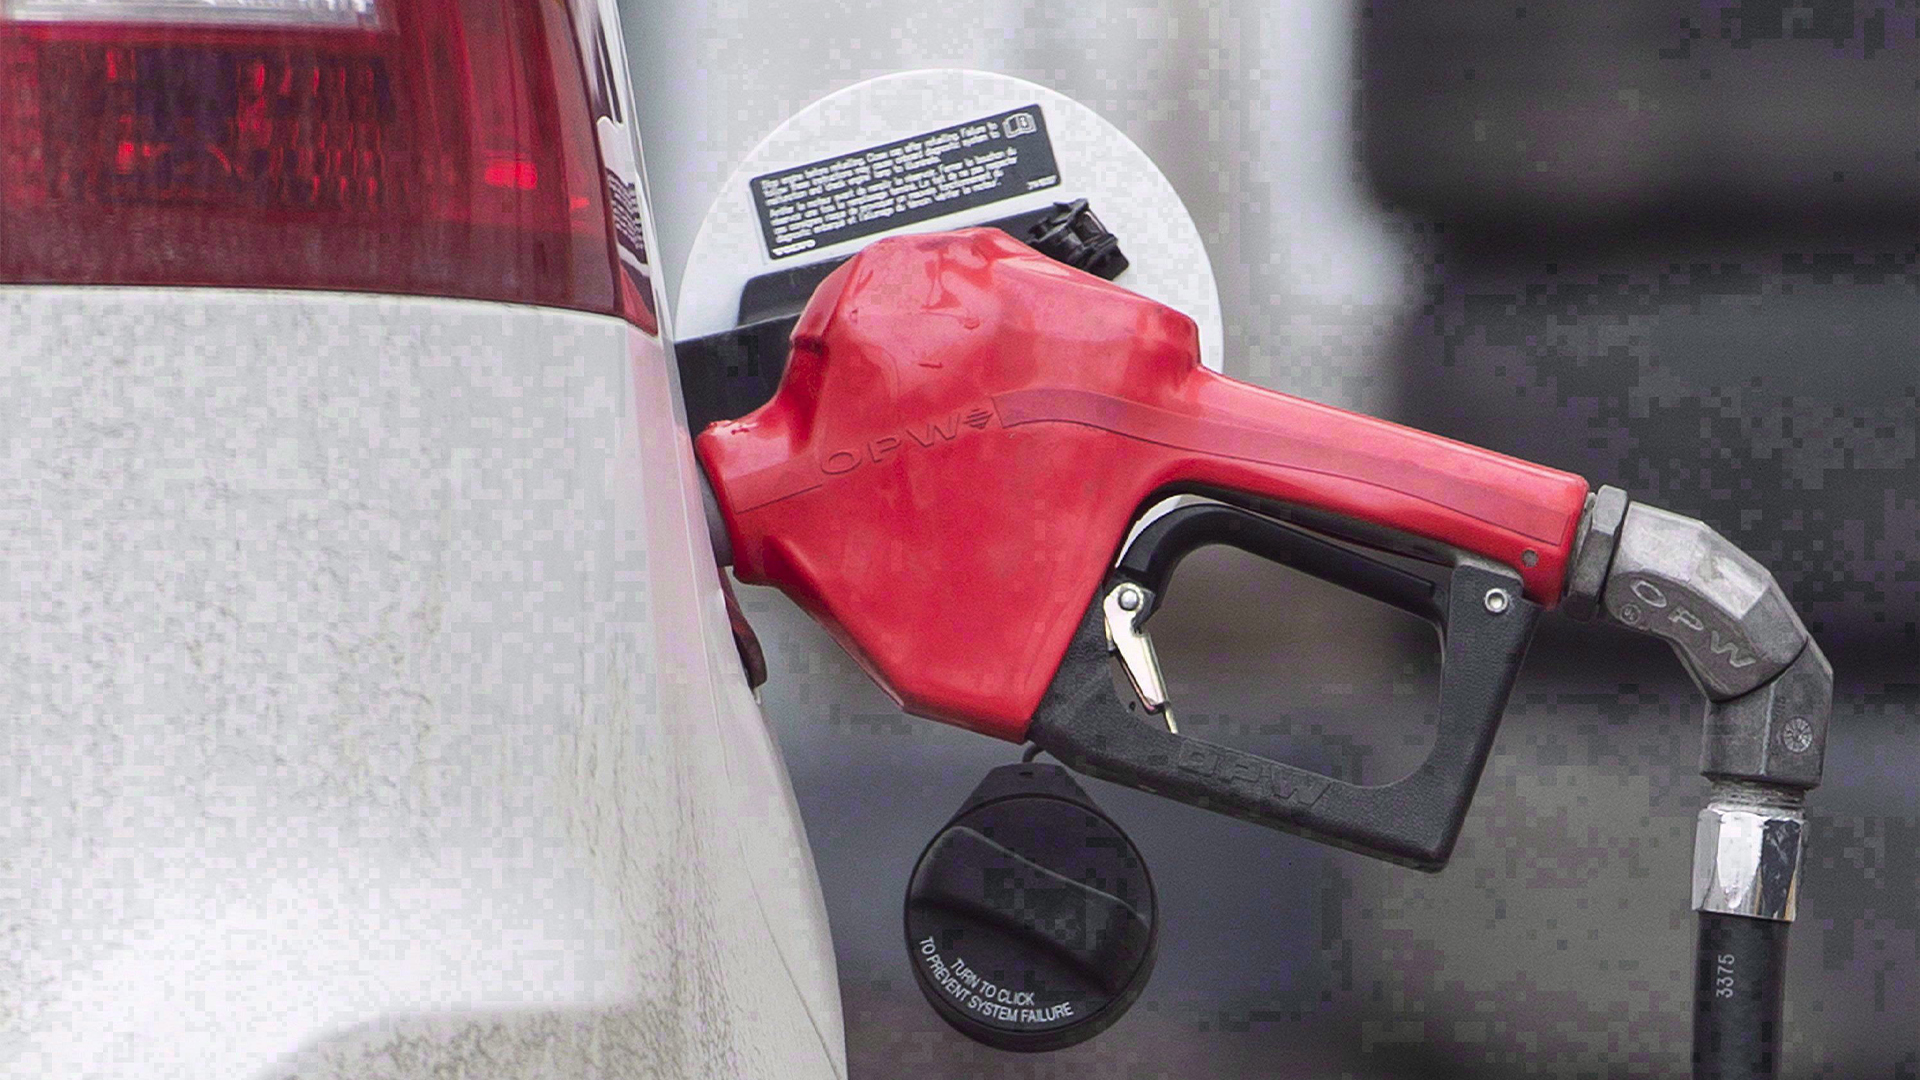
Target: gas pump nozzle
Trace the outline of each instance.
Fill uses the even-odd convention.
[[[1703,915],[1702,948],[1724,944],[1720,917],[1778,921],[1792,918],[1801,831],[1799,795],[1819,782],[1832,672],[1769,573],[1707,527],[1556,470],[1236,381],[1200,366],[1194,323],[1174,310],[1046,258],[994,229],[882,239],[827,276],[793,330],[791,358],[774,399],[743,418],[711,424],[696,440],[740,580],[778,587],[818,620],[907,711],[1013,741],[1030,740],[1077,771],[1424,870],[1447,863],[1538,615],[1558,604],[1669,640],[1709,700],[1702,770],[1716,785],[1701,824],[1695,900]],[[1181,557],[1208,543],[1235,546],[1422,616],[1441,627],[1444,649],[1436,743],[1423,766],[1395,784],[1362,787],[1176,732],[1144,631]],[[1703,1019],[1757,985],[1748,971],[1704,974]],[[1153,520],[1121,546],[1146,509],[1177,493],[1206,498]],[[1124,702],[1109,672],[1117,653],[1140,701]]]
[[[1558,602],[1589,490],[1580,477],[1233,380],[1201,366],[1194,323],[1175,310],[1044,257],[995,229],[887,238],[868,247],[822,281],[796,325],[787,367],[773,400],[741,419],[712,424],[696,440],[741,581],[777,586],[818,620],[907,711],[1017,742],[1030,739],[1078,771],[1430,870],[1448,857],[1538,612]],[[1232,543],[1393,603],[1442,625],[1446,638],[1439,734],[1429,764],[1399,784],[1366,788],[1177,734],[1130,711],[1110,686],[1108,653],[1144,625],[1180,556],[1205,543]],[[1178,492],[1214,500],[1152,523],[1123,553],[1120,545],[1145,509]],[[1142,593],[1130,626],[1108,623],[1105,600],[1125,583]],[[1437,575],[1423,578],[1380,555],[1381,548],[1416,556]],[[1134,662],[1136,684],[1152,678]]]

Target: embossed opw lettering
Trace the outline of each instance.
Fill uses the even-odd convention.
[[[857,446],[830,451],[819,459],[819,470],[830,476],[844,475],[869,464],[879,465],[899,457],[916,446],[925,449],[952,442],[968,429],[983,431],[996,416],[988,405],[981,403],[901,426],[897,435],[892,433],[876,436]]]
[[[1666,621],[1673,628],[1664,633],[1678,641],[1687,637],[1705,637],[1708,654],[1721,659],[1729,668],[1738,669],[1757,663],[1757,657],[1741,648],[1738,640],[1725,635],[1717,628],[1711,627],[1694,611],[1673,602],[1664,591],[1652,582],[1645,579],[1634,579],[1628,583],[1628,589],[1639,602],[1656,611],[1667,610]],[[1621,609],[1621,618],[1630,625],[1640,624],[1654,617],[1649,613],[1642,613],[1630,602]]]
[[[1176,761],[1177,766],[1184,771],[1217,778],[1235,786],[1266,793],[1279,800],[1295,803],[1303,807],[1312,806],[1325,792],[1328,783],[1325,779],[1234,750],[1189,741],[1180,748]]]

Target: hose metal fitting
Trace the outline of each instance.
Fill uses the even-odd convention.
[[[1806,821],[1796,793],[1775,787],[1734,782],[1719,782],[1697,820],[1693,873],[1693,902],[1694,910],[1790,922],[1795,916]]]

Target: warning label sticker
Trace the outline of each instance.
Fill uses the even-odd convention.
[[[770,257],[779,259],[1058,185],[1061,181],[1042,111],[1036,104],[799,167],[754,177],[750,186]]]

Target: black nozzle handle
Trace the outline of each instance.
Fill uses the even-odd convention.
[[[1354,549],[1232,506],[1209,504],[1176,510],[1146,528],[1093,599],[1029,727],[1029,739],[1078,772],[1418,869],[1436,871],[1448,862],[1541,608],[1523,597],[1520,578],[1502,569],[1469,563],[1454,567],[1445,583],[1432,582]],[[1422,615],[1439,624],[1444,644],[1438,723],[1434,745],[1425,763],[1400,781],[1380,786],[1355,785],[1250,753],[1169,732],[1126,707],[1111,678],[1102,597],[1123,581],[1133,581],[1158,596],[1181,556],[1210,543],[1226,543]]]

